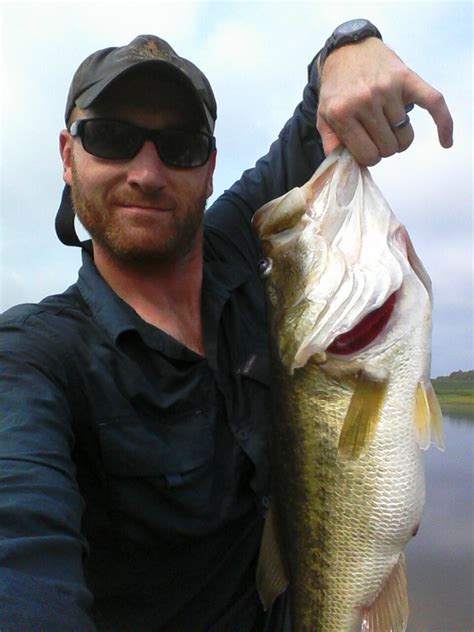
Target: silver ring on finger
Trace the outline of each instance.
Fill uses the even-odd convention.
[[[405,113],[405,117],[399,121],[395,123],[390,125],[391,128],[395,130],[400,129],[406,126],[410,121],[408,114],[410,112],[414,109],[415,105],[414,103],[408,103],[404,105]]]
[[[409,124],[410,120],[410,118],[408,114],[406,114],[403,119],[395,123],[391,124],[391,128],[394,130],[398,130],[403,128]]]

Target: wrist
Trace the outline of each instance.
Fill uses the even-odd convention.
[[[324,64],[328,56],[335,50],[349,44],[354,44],[372,37],[382,40],[382,36],[377,27],[367,20],[363,19],[354,19],[346,22],[338,26],[326,41],[325,45],[317,55],[314,62],[320,79]]]

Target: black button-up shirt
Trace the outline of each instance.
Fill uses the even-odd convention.
[[[104,283],[86,250],[77,283],[62,294],[47,298],[38,305],[19,306],[4,314],[0,323],[0,629],[4,632],[64,632],[118,631],[137,632],[251,631],[259,609],[255,586],[255,563],[271,484],[265,443],[270,419],[269,370],[262,284],[257,271],[259,249],[249,221],[255,210],[263,203],[306,181],[323,156],[315,125],[315,91],[307,85],[304,98],[267,155],[212,206],[205,216],[202,315],[205,359],[160,330],[146,323]]]

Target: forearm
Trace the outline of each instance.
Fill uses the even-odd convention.
[[[0,328],[0,604],[0,629],[4,632],[28,632],[32,630],[92,632],[95,628],[87,613],[92,600],[83,578],[82,560],[86,552],[86,544],[80,533],[83,504],[77,485],[72,454],[74,439],[70,424],[70,413],[60,379],[54,379],[51,369],[55,362],[47,343],[33,351],[28,362],[22,349],[24,337],[15,325]],[[35,346],[31,337],[27,343]]]
[[[16,572],[0,567],[0,619],[2,632],[30,632],[34,630],[52,632],[95,632],[96,628],[85,612],[83,605],[66,590],[64,591],[55,583],[51,584],[32,576],[27,572]]]

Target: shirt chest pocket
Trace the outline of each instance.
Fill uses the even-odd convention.
[[[152,532],[180,528],[183,520],[200,517],[208,511],[212,482],[212,467],[214,448],[211,419],[203,411],[196,410],[185,413],[160,415],[157,419],[134,417],[117,418],[99,421],[99,434],[102,459],[106,479],[109,510],[129,536],[138,529]]]

